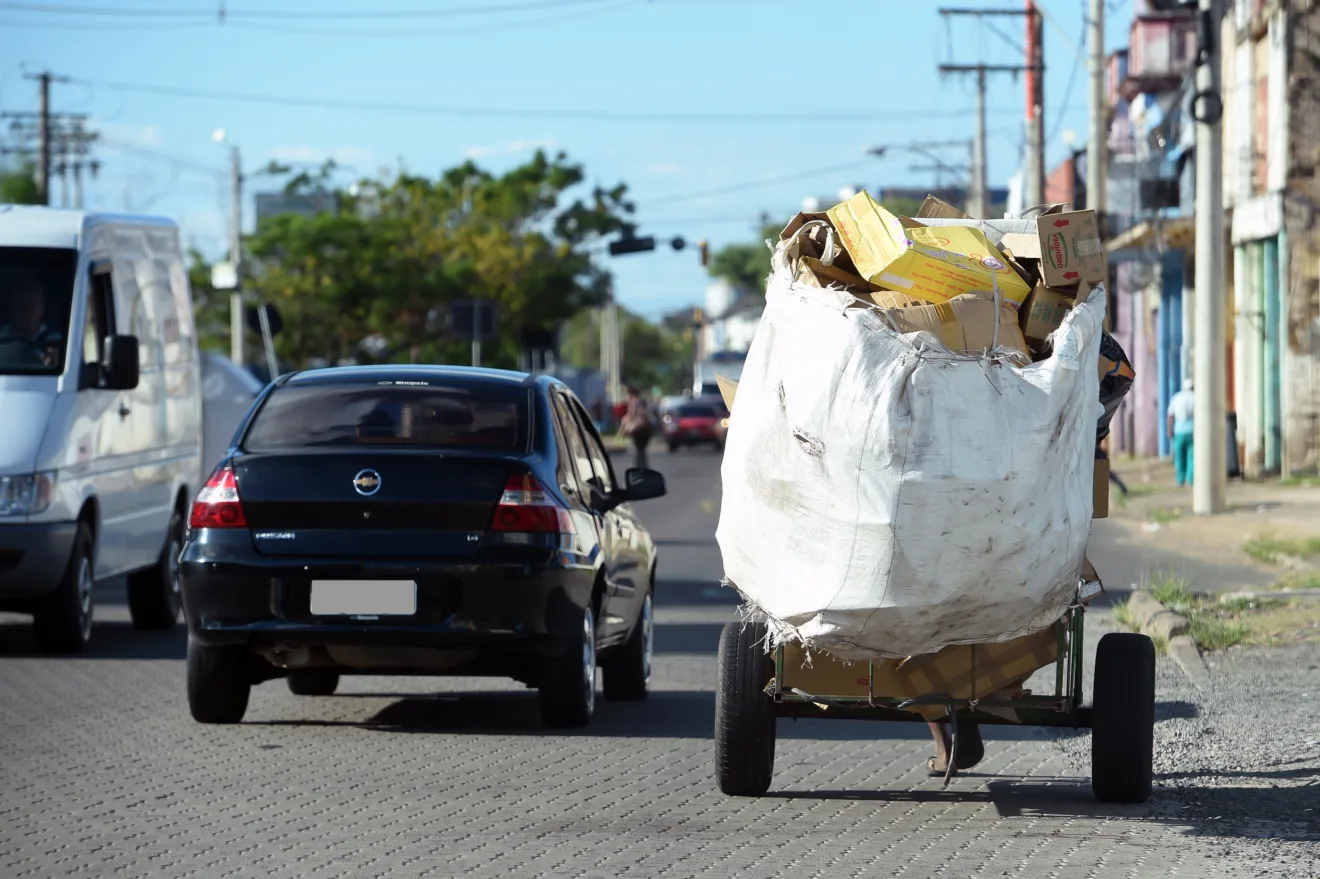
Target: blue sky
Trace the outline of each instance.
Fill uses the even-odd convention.
[[[170,214],[181,222],[188,241],[213,256],[223,251],[228,218],[224,148],[211,138],[222,127],[241,148],[246,170],[273,160],[318,162],[329,156],[369,177],[387,165],[429,174],[472,157],[496,172],[526,159],[537,146],[566,150],[600,184],[628,183],[643,233],[722,243],[753,238],[762,212],[786,221],[807,196],[831,197],[845,186],[927,185],[934,175],[909,169],[921,159],[894,151],[881,160],[864,155],[871,145],[970,138],[974,130],[972,80],[938,76],[939,63],[1020,63],[1020,52],[968,18],[946,27],[937,6],[1016,7],[1017,0],[914,2],[887,0],[242,0],[0,0],[0,110],[35,110],[36,88],[23,71],[49,70],[77,81],[52,87],[54,110],[89,113],[103,135],[101,177],[86,190],[89,207]],[[1065,130],[1086,137],[1087,69],[1078,60],[1086,0],[1044,0],[1048,158],[1051,165],[1066,155]],[[691,248],[607,259],[620,303],[650,317],[702,300],[707,278]],[[988,151],[992,184],[1003,185],[1019,164],[1025,87],[1021,78],[991,77]],[[414,105],[413,109],[369,110],[248,102],[204,94],[172,95],[137,89],[137,85],[219,93]],[[1110,0],[1107,43],[1124,44],[1133,0]],[[997,22],[1020,46],[1023,27],[1015,18]],[[245,213],[251,222],[251,191],[276,187],[279,181],[252,179]],[[966,151],[949,150],[945,161],[962,164]],[[226,24],[216,21],[219,6],[229,7]],[[435,109],[484,109],[481,115]]]

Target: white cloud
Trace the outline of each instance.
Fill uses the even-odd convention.
[[[556,148],[558,143],[553,139],[541,139],[539,140],[518,140],[500,145],[484,145],[469,147],[464,153],[466,158],[475,160],[495,155],[510,155],[540,149],[551,150]]]

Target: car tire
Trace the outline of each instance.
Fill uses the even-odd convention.
[[[675,442],[668,442],[668,450],[671,454],[677,452],[680,447],[680,444]]]
[[[634,632],[620,649],[602,663],[603,689],[605,698],[610,701],[638,701],[648,696],[653,662],[654,626],[652,594],[648,588]]]
[[[562,656],[555,658],[546,664],[539,690],[540,709],[544,724],[551,728],[580,728],[588,725],[594,712],[595,702],[596,653],[595,642],[595,621],[592,609],[589,605],[583,612],[579,640],[568,647]]]
[[[717,453],[723,453],[725,445],[723,441],[715,441],[713,444],[714,448]]]
[[[90,527],[86,523],[78,522],[69,561],[59,584],[54,592],[42,600],[34,609],[34,622],[37,641],[43,651],[53,653],[77,654],[85,651],[91,636],[93,612],[94,572],[94,541]]]
[[[166,631],[174,627],[179,618],[182,603],[179,576],[179,558],[183,545],[185,523],[182,511],[176,509],[171,518],[165,546],[157,563],[150,568],[134,573],[128,577],[128,600],[131,618],[135,627],[140,630]]]
[[[1097,799],[1106,803],[1145,803],[1151,795],[1153,783],[1153,743],[1155,684],[1155,652],[1152,640],[1144,634],[1111,631],[1102,637],[1097,647],[1092,718],[1092,788]]]
[[[204,646],[190,638],[188,643],[186,669],[188,703],[192,716],[197,722],[211,724],[235,724],[242,720],[248,705],[251,687],[250,666],[252,659],[243,648],[231,646]]]
[[[772,779],[776,741],[776,721],[770,696],[766,692],[766,685],[773,679],[774,665],[764,646],[768,631],[763,623],[728,623],[721,632],[718,657],[718,691],[716,695],[715,733],[715,769],[719,789],[728,796],[760,797],[768,791]]]
[[[340,681],[340,673],[332,668],[308,668],[290,671],[286,680],[288,688],[293,695],[308,696],[329,696],[334,694]]]

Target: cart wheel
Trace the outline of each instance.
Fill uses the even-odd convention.
[[[1097,648],[1092,726],[1092,787],[1097,799],[1109,803],[1144,803],[1152,792],[1155,682],[1155,651],[1150,637],[1134,633],[1107,633],[1101,639]]]
[[[768,631],[763,623],[730,623],[725,626],[720,637],[718,663],[718,689],[715,722],[716,774],[720,790],[727,795],[759,797],[769,789],[773,770],[776,724],[770,697],[765,692],[766,685],[773,677],[774,663],[763,647]]]

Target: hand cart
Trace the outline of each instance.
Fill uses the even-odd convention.
[[[720,790],[727,795],[757,797],[769,791],[773,771],[777,721],[779,717],[903,721],[923,721],[928,719],[913,709],[929,706],[948,706],[947,720],[992,724],[1019,724],[1092,730],[1092,791],[1101,802],[1139,803],[1147,801],[1152,789],[1155,655],[1152,640],[1143,634],[1110,632],[1101,637],[1096,654],[1093,705],[1083,706],[1083,640],[1084,604],[1078,599],[1056,624],[1055,685],[1053,695],[1001,692],[977,699],[937,692],[914,696],[876,692],[878,661],[853,663],[851,693],[810,693],[791,685],[784,644],[767,653],[767,626],[760,622],[734,622],[725,626],[720,637],[715,732],[716,772]],[[950,775],[957,758],[957,722],[948,723],[954,735],[949,759]],[[833,658],[813,653],[813,663],[833,663]]]

